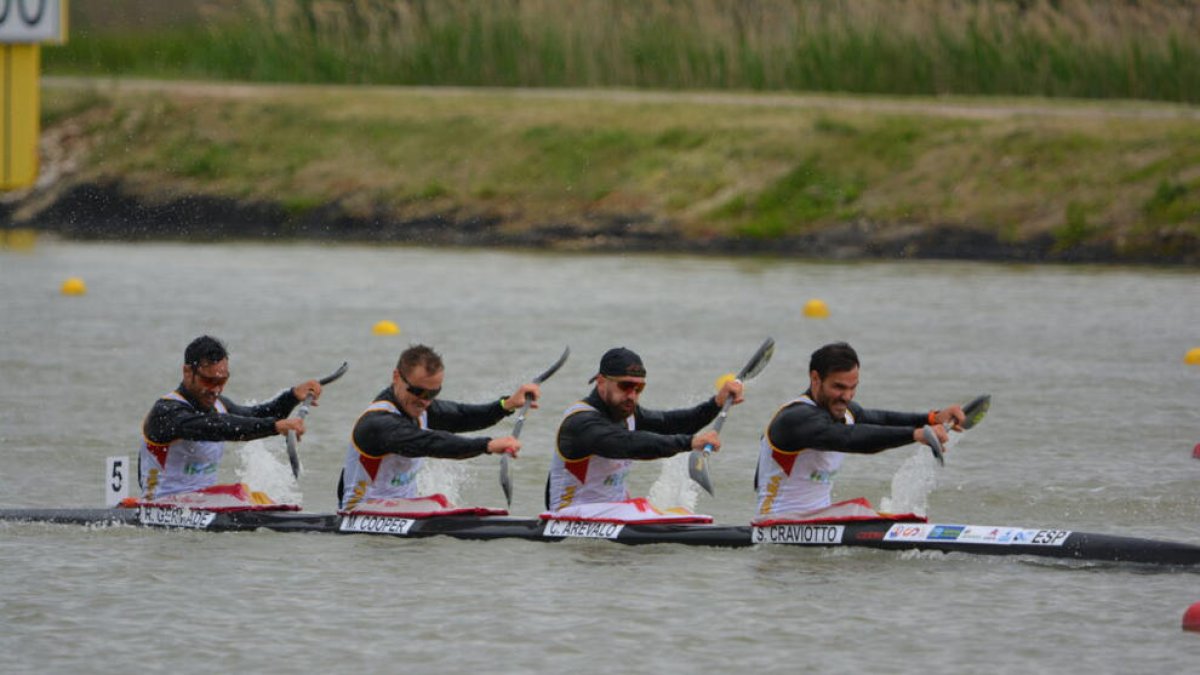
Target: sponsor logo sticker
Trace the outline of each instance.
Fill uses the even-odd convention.
[[[557,520],[547,520],[542,533],[542,537],[565,537],[611,539],[616,539],[625,524],[597,522]]]
[[[400,535],[407,535],[415,522],[413,519],[386,516],[366,515],[352,515],[343,516],[338,531],[345,532]]]
[[[752,527],[752,542],[767,544],[820,545],[833,545],[842,543],[844,531],[844,525],[792,524],[781,524],[762,527]]]
[[[205,511],[180,508],[156,507],[139,507],[139,521],[144,525],[151,526],[205,529],[213,523],[217,514],[211,511]]]

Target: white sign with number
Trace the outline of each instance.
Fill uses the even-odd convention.
[[[64,0],[0,0],[0,43],[15,43],[28,44],[44,42],[61,42],[65,39],[64,22]]]
[[[105,483],[106,507],[116,507],[121,501],[129,496],[128,476],[129,472],[129,459],[126,455],[106,458]]]

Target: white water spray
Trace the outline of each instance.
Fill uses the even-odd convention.
[[[690,453],[685,452],[660,462],[661,468],[660,475],[651,488],[648,495],[650,502],[661,509],[676,507],[683,507],[693,511],[701,488],[690,479],[687,468],[687,464]]]
[[[302,495],[298,484],[292,475],[290,465],[286,457],[282,437],[271,439],[277,442],[268,445],[267,439],[252,440],[244,444],[237,453],[238,461],[235,471],[239,481],[248,485],[252,490],[264,492],[276,502],[283,504],[302,504]],[[278,446],[273,450],[270,445]]]
[[[437,493],[443,494],[453,505],[460,505],[462,487],[466,484],[469,474],[469,467],[466,462],[455,460],[425,458],[418,476],[418,495],[429,495]]]
[[[891,487],[891,496],[882,498],[879,509],[883,512],[896,514],[911,513],[924,516],[928,509],[928,497],[937,484],[936,461],[924,446],[920,446],[917,453],[904,461],[893,477]]]

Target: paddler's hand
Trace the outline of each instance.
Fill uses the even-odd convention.
[[[950,424],[953,430],[959,432],[963,432],[962,424],[966,419],[964,411],[960,405],[955,404],[939,410],[934,413],[932,421],[937,423],[933,425],[941,429],[945,424]],[[944,442],[947,439],[940,439]]]
[[[521,445],[519,440],[511,435],[506,437],[496,438],[489,440],[486,451],[487,454],[507,454],[514,458],[517,458]]]
[[[313,399],[312,405],[317,405],[317,399],[319,399],[322,389],[321,384],[316,380],[311,380],[295,386],[291,391],[298,401],[304,402],[307,396],[312,395]]]
[[[721,444],[719,434],[714,430],[710,430],[693,435],[691,445],[692,450],[702,450],[707,445],[711,444],[713,453],[719,451]]]
[[[509,412],[521,408],[528,399],[531,403],[531,408],[538,408],[537,398],[540,396],[540,389],[539,385],[531,383],[522,384],[511,396],[505,398],[502,403],[502,407]]]
[[[919,427],[913,430],[913,438],[915,442],[929,445],[926,441],[924,433],[925,428],[931,429],[937,437],[939,441],[943,446],[944,451],[949,440],[949,435],[945,427],[940,424],[936,424],[925,427]]]
[[[715,396],[716,404],[722,408],[730,396],[733,396],[732,404],[736,405],[744,402],[744,384],[740,380],[734,379],[730,379],[724,383]]]
[[[286,418],[280,419],[275,422],[275,429],[277,434],[284,435],[289,431],[295,431],[298,440],[302,436],[305,430],[304,420],[300,418],[297,417],[293,418]]]

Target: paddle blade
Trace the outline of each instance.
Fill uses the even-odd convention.
[[[323,386],[335,381],[347,372],[348,368],[348,362],[343,362],[343,364],[333,373],[317,381]]]
[[[935,432],[931,426],[926,425],[923,430],[923,436],[930,448],[934,458],[938,461],[939,465],[944,466],[944,453],[942,445]]]
[[[557,361],[544,372],[539,375],[531,381],[535,384],[540,384],[548,379],[558,371],[566,361],[571,353],[568,345]]]
[[[711,496],[715,496],[713,486],[710,477],[708,467],[708,453],[701,450],[694,450],[690,452],[688,461],[689,473],[690,478],[698,484]]]
[[[738,376],[738,379],[743,381],[754,377],[762,371],[770,360],[774,352],[775,344],[773,338],[768,337],[747,363]]]
[[[300,471],[300,467],[296,445],[296,437],[295,432],[289,430],[286,436],[286,443],[288,458],[294,478],[298,479]]]
[[[499,479],[506,501],[507,506],[511,507],[512,493],[512,485],[509,464],[509,456],[505,454],[501,456]]]
[[[976,398],[964,406],[963,409],[965,416],[965,420],[961,427],[965,430],[970,429],[979,423],[986,415],[990,408],[991,398],[989,393]]]

